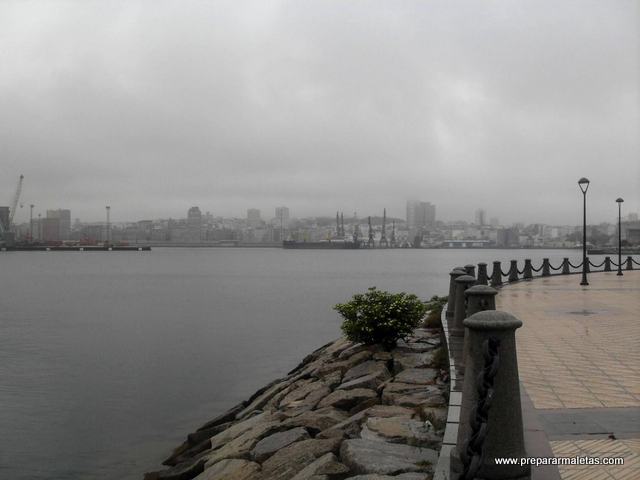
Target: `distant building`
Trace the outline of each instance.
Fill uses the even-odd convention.
[[[482,226],[487,225],[486,218],[486,212],[484,209],[480,208],[475,211],[475,224],[479,226]]]
[[[51,217],[47,217],[40,220],[41,224],[41,237],[44,242],[56,242],[62,240],[60,236],[61,226],[61,222],[60,218]]]
[[[504,228],[497,231],[496,243],[497,247],[516,247],[520,245],[520,234],[518,228]]]
[[[260,210],[252,208],[247,210],[247,222],[248,226],[255,229],[261,227],[263,223],[260,214]]]
[[[55,240],[66,240],[70,239],[71,229],[71,219],[70,210],[66,209],[59,209],[55,210],[47,210],[46,215],[47,219],[59,219],[59,227],[58,238]]]
[[[288,229],[290,217],[290,212],[288,207],[282,206],[275,208],[275,218],[276,220],[274,224],[276,227],[280,227],[284,229]]]
[[[202,214],[199,207],[195,206],[188,209],[186,229],[185,228],[181,233],[179,229],[174,230],[173,235],[176,237],[180,238],[180,241],[194,243],[200,242],[202,238]]]
[[[9,225],[10,207],[6,206],[0,206],[0,223],[4,230],[7,231],[9,230]]]
[[[429,202],[415,201],[408,201],[406,209],[407,225],[409,230],[413,231],[421,229],[428,226],[432,226],[435,222],[436,214],[435,206]]]
[[[499,224],[499,219],[496,217],[491,217],[489,221],[489,224],[494,227],[497,227]]]
[[[200,229],[202,222],[202,214],[198,206],[194,206],[189,209],[187,215],[187,226],[190,228],[195,228]]]

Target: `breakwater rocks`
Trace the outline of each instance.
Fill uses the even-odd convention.
[[[164,463],[169,469],[145,474],[145,480],[343,480],[381,480],[385,479],[412,480],[431,479],[441,445],[447,414],[448,375],[437,366],[440,362],[447,364],[446,355],[441,349],[441,329],[417,329],[414,335],[389,352],[375,346],[365,346],[340,339],[315,351],[284,378],[275,381],[255,393],[252,397],[207,423],[187,438]]]

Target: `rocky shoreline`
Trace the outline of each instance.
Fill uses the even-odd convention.
[[[208,422],[186,439],[164,463],[171,468],[145,474],[145,480],[312,480],[378,480],[394,478],[400,480],[430,480],[437,462],[447,417],[448,377],[446,353],[442,346],[441,328],[420,328],[389,352],[378,346],[364,346],[341,338],[316,350],[284,378],[274,381],[228,411]]]

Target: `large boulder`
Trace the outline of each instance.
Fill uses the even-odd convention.
[[[216,463],[211,466],[198,475],[194,480],[255,480],[259,475],[260,469],[260,465],[254,462],[241,459],[226,459]]]
[[[415,368],[411,368],[403,371],[394,377],[394,381],[403,383],[425,385],[434,383],[437,377],[438,373],[435,369]]]
[[[377,398],[376,392],[370,389],[357,388],[352,390],[337,390],[328,395],[318,403],[318,408],[327,407],[332,407],[347,411],[352,409],[358,404],[368,400]]]
[[[340,443],[340,439],[331,439],[323,440],[312,439],[296,442],[280,450],[265,461],[262,465],[262,472],[263,478],[271,480],[289,480],[299,472],[312,463],[317,459],[330,452],[337,453]]]
[[[339,462],[336,456],[332,453],[327,453],[310,464],[308,465],[294,476],[291,480],[309,480],[320,475],[337,475],[346,473],[350,470],[345,465]]]
[[[261,439],[279,431],[283,428],[281,422],[273,421],[275,422],[261,423],[257,424],[256,426],[217,449],[212,451],[206,455],[206,467],[211,466],[221,460],[229,458],[244,458],[249,456],[249,453]]]
[[[394,443],[400,443],[415,446],[421,446],[434,448],[438,448],[441,444],[441,437],[435,433],[433,427],[420,420],[412,419],[404,417],[391,417],[387,418],[369,417],[361,432],[361,438],[378,439]]]
[[[273,454],[283,448],[295,442],[311,438],[308,433],[303,427],[298,427],[292,429],[272,434],[258,441],[250,453],[252,459],[260,463],[261,463]]]
[[[427,472],[432,470],[432,466],[437,463],[438,453],[434,450],[384,442],[359,439],[352,439],[343,441],[340,451],[340,459],[355,473],[368,473],[392,475],[408,472]]]
[[[211,437],[211,449],[215,449],[219,448],[260,424],[265,423],[269,423],[283,419],[282,413],[262,412],[235,424],[223,431]]]
[[[309,411],[288,419],[283,422],[283,426],[290,427],[303,427],[314,434],[316,434],[346,420],[350,416],[345,412],[332,407],[326,407],[317,410]]]

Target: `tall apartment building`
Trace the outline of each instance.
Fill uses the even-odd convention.
[[[46,215],[46,220],[58,220],[57,223],[53,221],[44,223],[49,227],[46,235],[43,234],[46,240],[69,240],[71,236],[71,219],[70,210],[66,209],[59,209],[55,210],[47,210]],[[53,232],[56,224],[58,225],[58,233]]]
[[[484,209],[480,208],[475,211],[475,224],[479,226],[482,226],[487,225],[486,212]]]
[[[191,242],[200,242],[202,239],[202,215],[201,211],[198,206],[193,206],[188,210],[187,217],[187,226],[186,231],[183,236],[182,241]]]
[[[262,220],[260,215],[260,211],[261,210],[252,208],[247,210],[247,223],[249,227],[254,228],[258,228],[263,225],[262,224]]]
[[[407,225],[409,229],[414,231],[420,229],[433,225],[435,223],[436,213],[436,207],[429,202],[417,201],[408,201],[406,211],[407,217]]]
[[[282,206],[275,208],[275,218],[276,220],[274,224],[276,227],[280,227],[284,229],[288,229],[290,217],[290,212],[288,207]]]

